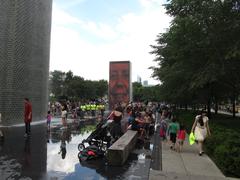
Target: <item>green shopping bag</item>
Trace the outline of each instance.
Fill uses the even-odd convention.
[[[193,132],[191,132],[189,136],[189,141],[190,145],[193,145],[195,142],[195,137]]]

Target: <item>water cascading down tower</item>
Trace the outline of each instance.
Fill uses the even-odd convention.
[[[41,120],[45,118],[47,109],[48,93],[49,60],[50,50],[50,38],[51,24],[52,4],[52,0],[0,0],[0,111],[2,118],[2,125],[11,125],[21,123],[23,122],[24,100],[25,97],[29,98],[33,107],[33,121]]]

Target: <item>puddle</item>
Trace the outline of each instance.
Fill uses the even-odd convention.
[[[96,127],[95,123],[91,123],[88,125],[83,125],[79,123],[73,123],[67,128],[62,128],[60,119],[55,118],[53,121],[51,130],[47,132],[45,124],[34,126],[32,128],[32,136],[28,139],[23,138],[24,127],[12,128],[6,133],[6,141],[0,145],[0,176],[6,179],[19,179],[23,180],[36,179],[63,180],[86,179],[94,180],[117,179],[147,179],[151,160],[149,154],[143,152],[145,151],[149,152],[153,149],[153,145],[149,143],[148,145],[136,154],[130,154],[128,161],[123,166],[119,167],[107,166],[106,159],[102,158],[88,161],[80,163],[78,157],[78,144],[88,137],[95,128]]]

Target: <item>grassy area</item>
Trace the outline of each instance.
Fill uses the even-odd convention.
[[[222,171],[226,176],[236,177],[240,177],[240,117],[232,118],[231,116],[219,114],[213,114],[209,122],[210,129],[212,136],[208,137],[205,143],[205,150],[210,157]],[[190,132],[194,119],[197,113],[193,111],[180,110],[175,112],[180,122],[183,122],[186,127],[187,131]]]
[[[233,130],[234,131],[240,131],[240,118],[238,117],[233,118],[233,117],[228,115],[222,114],[216,114],[218,115],[212,114],[212,116],[209,122],[210,126],[213,125],[221,126],[221,127]],[[175,113],[180,121],[181,122],[182,122],[185,124],[188,131],[189,132],[190,132],[192,125],[194,121],[195,117],[197,114],[197,112],[188,110],[179,110],[175,112]]]

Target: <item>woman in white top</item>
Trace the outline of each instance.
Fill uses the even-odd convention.
[[[206,117],[206,112],[202,110],[201,115],[197,115],[195,118],[195,121],[192,127],[191,133],[192,132],[194,132],[195,139],[198,143],[199,147],[199,154],[200,156],[204,153],[203,148],[203,143],[207,136],[210,136],[210,131],[208,123],[209,120],[207,116]]]

